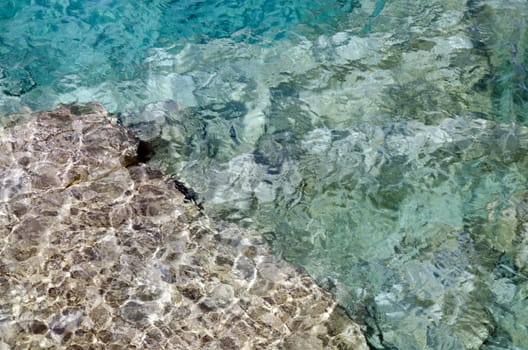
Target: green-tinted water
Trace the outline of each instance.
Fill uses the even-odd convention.
[[[233,2],[108,1],[27,2],[27,8],[9,0],[3,9],[6,32],[1,36],[0,63],[4,78],[0,80],[4,93],[0,100],[3,111],[50,107],[59,102],[101,100],[142,137],[155,143],[158,152],[152,163],[172,173],[193,188],[208,213],[259,229],[277,253],[305,267],[320,283],[334,292],[356,320],[365,323],[372,348],[389,349],[528,349],[528,174],[527,77],[528,46],[526,21],[527,1],[335,1],[274,3],[265,1]]]

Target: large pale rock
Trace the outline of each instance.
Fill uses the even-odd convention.
[[[34,114],[30,121],[5,130],[0,136],[0,327],[0,349],[18,348],[119,349],[141,348],[160,349],[368,349],[359,327],[350,320],[325,291],[300,269],[269,253],[263,240],[255,233],[232,225],[211,221],[175,187],[174,182],[138,162],[136,141],[98,104],[82,107],[72,106]]]

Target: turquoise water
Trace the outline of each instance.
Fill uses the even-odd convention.
[[[143,139],[151,141],[158,151],[151,164],[163,168],[194,189],[206,212],[259,230],[278,254],[305,267],[321,284],[333,292],[355,320],[363,324],[372,349],[528,349],[528,131],[527,124],[528,4],[525,0],[439,1],[161,1],[88,0],[8,1],[0,3],[0,114],[53,107],[58,103],[101,101]]]

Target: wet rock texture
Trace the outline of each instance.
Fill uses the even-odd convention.
[[[84,107],[70,106],[47,112],[36,113],[30,121],[7,130],[0,136],[0,326],[0,349],[57,349],[141,349],[367,349],[359,327],[350,320],[326,292],[301,270],[269,254],[263,241],[253,232],[228,224],[213,222],[203,215],[192,202],[188,202],[169,179],[137,162],[137,144],[125,130],[118,126],[100,105],[92,104]]]

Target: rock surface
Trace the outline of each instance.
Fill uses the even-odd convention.
[[[318,287],[311,278],[298,268],[270,254],[264,242],[256,233],[231,225],[210,220],[174,186],[173,182],[138,162],[136,141],[98,104],[71,106],[34,114],[30,121],[5,130],[0,136],[0,311],[0,349],[20,348],[117,349],[145,348],[154,349],[368,349],[359,327],[350,320],[327,292]]]

